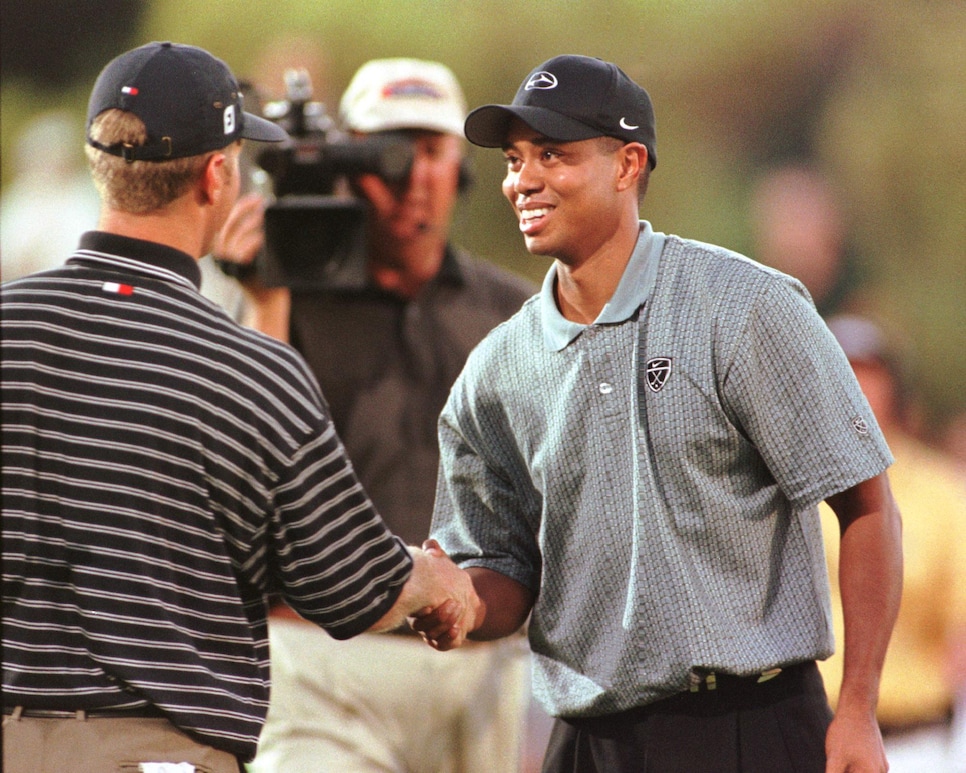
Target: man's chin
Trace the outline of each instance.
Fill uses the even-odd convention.
[[[432,236],[436,233],[437,229],[433,223],[429,221],[409,221],[405,222],[396,222],[386,227],[379,229],[382,233],[382,238],[397,243],[406,243],[415,240]]]
[[[552,249],[548,246],[546,242],[542,242],[538,237],[525,236],[524,238],[525,246],[528,252],[533,255],[552,257]]]

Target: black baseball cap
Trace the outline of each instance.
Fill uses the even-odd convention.
[[[107,64],[96,81],[89,100],[87,119],[87,144],[127,160],[161,161],[198,155],[225,147],[242,138],[259,141],[282,142],[289,136],[279,125],[244,111],[239,85],[226,64],[201,48],[167,42],[153,42],[122,54]],[[89,133],[91,124],[100,113],[113,108],[133,113],[145,123],[148,137],[142,146],[104,145],[92,139]]]
[[[654,110],[648,93],[631,79],[616,65],[597,58],[577,55],[561,55],[538,65],[524,80],[510,105],[486,105],[473,110],[466,119],[464,128],[467,139],[474,144],[484,147],[502,147],[512,118],[516,117],[546,137],[560,141],[577,141],[602,136],[614,137],[627,142],[639,142],[647,147],[649,164],[656,167],[656,142]]]

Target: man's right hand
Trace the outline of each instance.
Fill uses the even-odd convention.
[[[454,576],[451,597],[439,605],[428,605],[413,614],[411,623],[429,645],[438,650],[445,651],[457,648],[463,645],[470,633],[481,625],[486,613],[485,605],[476,593],[470,575],[455,565],[435,540],[426,540],[422,547],[423,553],[432,560],[439,562],[438,566],[447,576],[452,574],[450,567],[458,572],[459,576]]]
[[[439,650],[449,650],[462,646],[469,634],[481,624],[486,609],[477,595],[470,575],[455,564],[436,543],[426,542],[424,548],[409,546],[413,561],[412,574],[392,608],[369,630],[373,632],[390,630],[405,624],[407,618],[432,620],[431,624],[421,624],[417,629],[431,646]]]
[[[239,198],[213,243],[212,254],[217,259],[241,265],[250,265],[264,247],[265,241],[264,224],[265,202],[261,195],[252,193]],[[244,324],[284,342],[289,342],[291,295],[286,287],[265,287],[256,275],[242,283],[251,302],[245,314]]]
[[[264,218],[265,202],[261,195],[253,192],[238,199],[220,232],[216,235],[212,250],[213,256],[220,260],[241,265],[250,265],[263,247],[265,242],[264,227]]]

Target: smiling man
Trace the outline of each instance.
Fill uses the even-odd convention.
[[[470,573],[488,611],[471,638],[493,639],[512,633],[529,614],[535,694],[556,721],[544,765],[544,773],[650,771],[728,772],[886,770],[875,714],[879,676],[901,589],[900,520],[885,474],[892,457],[843,355],[800,282],[722,248],[657,232],[637,214],[656,156],[653,108],[648,94],[613,63],[569,54],[542,63],[525,78],[511,104],[482,106],[467,117],[465,135],[476,145],[504,149],[507,171],[503,185],[529,252],[554,257],[540,294],[476,348],[452,391],[440,421],[441,469],[432,536]],[[828,588],[817,503],[827,499],[841,523],[841,578],[846,620],[845,672],[838,712],[833,719],[815,662],[833,651]],[[416,626],[435,631],[431,615]]]

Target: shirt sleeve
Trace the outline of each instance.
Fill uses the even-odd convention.
[[[505,415],[494,402],[489,410],[487,399],[467,385],[465,371],[454,387],[439,422],[440,462],[436,501],[431,532],[451,557],[463,567],[480,566],[501,573],[535,591],[539,586],[541,562],[537,539],[541,508],[541,500],[513,446],[510,434],[504,424]],[[475,393],[471,408],[467,392]]]
[[[345,639],[367,630],[393,606],[412,571],[412,559],[406,547],[393,536],[375,509],[357,478],[334,427],[324,414],[320,414],[320,423],[315,434],[286,465],[284,478],[276,488],[272,538],[282,593],[288,603],[303,616],[325,628],[334,638]]]
[[[882,472],[892,461],[891,453],[845,356],[802,286],[792,278],[769,275],[749,308],[743,328],[730,343],[731,351],[724,354],[727,367],[723,384],[724,401],[736,424],[753,443],[786,496],[798,507],[810,506]]]

